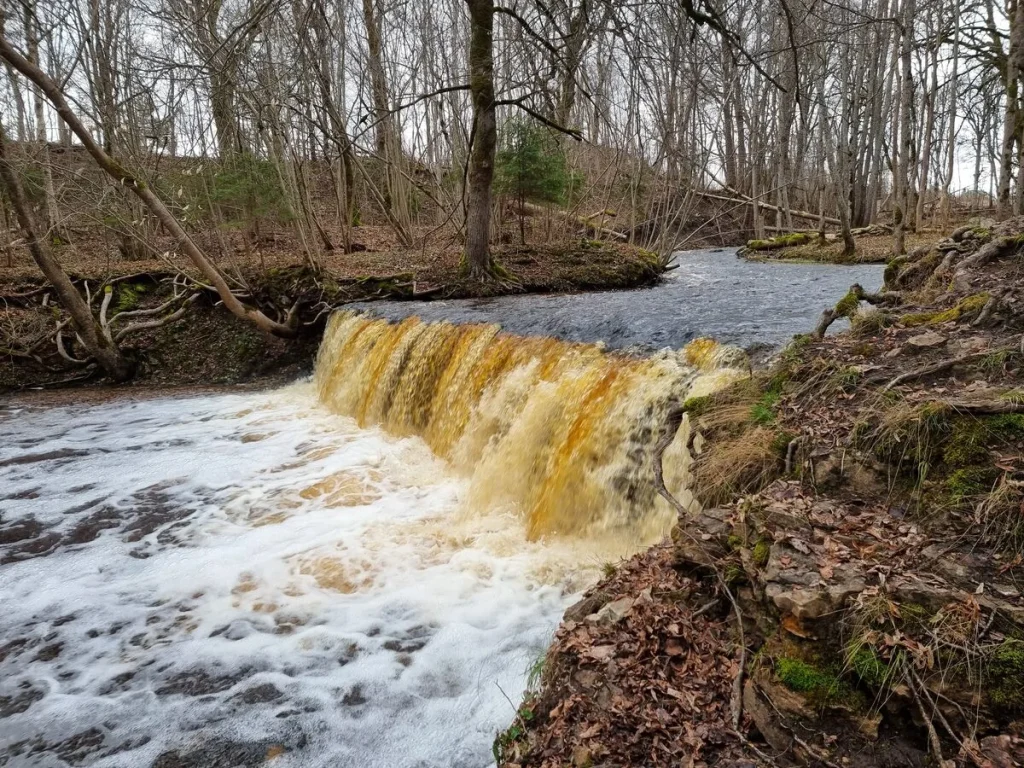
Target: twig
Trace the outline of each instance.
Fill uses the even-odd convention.
[[[909,670],[905,673],[904,677],[912,693],[926,727],[928,734],[929,749],[935,763],[938,768],[944,768],[945,764],[942,752],[941,743],[931,718],[926,711],[922,700],[916,688],[913,677]]]

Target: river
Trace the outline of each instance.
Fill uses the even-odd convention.
[[[604,354],[594,341],[621,347],[679,345],[694,336],[712,334],[741,344],[775,344],[806,327],[854,281],[875,288],[881,269],[751,264],[708,252],[686,256],[666,284],[648,291],[373,307],[391,318],[417,311],[424,317],[395,325],[344,314],[332,318],[313,379],[270,392],[173,397],[46,408],[14,403],[0,410],[0,595],[0,765],[21,766],[302,766],[485,766],[494,734],[506,725],[565,608],[610,565],[665,535],[673,517],[651,489],[651,451],[670,401],[723,385],[729,371],[693,369],[672,351],[641,359]],[[665,456],[666,482],[689,504],[685,426]],[[499,319],[509,334],[484,324]]]

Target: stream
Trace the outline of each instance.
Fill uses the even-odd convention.
[[[652,448],[671,402],[723,386],[732,371],[695,371],[669,351],[641,359],[605,355],[599,346],[661,348],[706,335],[745,345],[776,345],[807,328],[854,282],[877,288],[882,268],[752,264],[707,250],[686,255],[664,284],[645,291],[422,304],[373,304],[372,311],[394,320],[420,314],[397,325],[347,314],[331,318],[313,379],[268,392],[209,394],[45,408],[16,402],[0,408],[0,694],[0,766],[204,768],[215,766],[481,768],[491,762],[490,742],[508,724],[564,610],[611,565],[662,538],[674,516],[652,489]],[[691,504],[685,424],[665,455],[665,482],[684,504]]]

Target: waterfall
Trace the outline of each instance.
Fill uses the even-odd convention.
[[[667,532],[673,516],[653,487],[652,458],[668,409],[675,402],[716,389],[736,372],[715,368],[704,344],[694,366],[687,362],[687,353],[664,352],[647,358],[607,352],[600,346],[503,333],[497,325],[426,323],[414,317],[395,324],[344,311],[331,317],[316,362],[315,384],[320,399],[330,410],[354,418],[362,427],[378,425],[395,436],[419,436],[456,471],[470,476],[467,510],[505,508],[522,517],[530,541],[550,535],[585,535],[604,531],[648,541]],[[664,458],[666,484],[686,506],[695,504],[689,491],[687,439],[689,427],[685,420]]]

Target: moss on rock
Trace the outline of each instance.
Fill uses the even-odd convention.
[[[1008,638],[992,652],[987,671],[989,696],[994,706],[1012,715],[1024,715],[1024,687],[1021,683],[1024,679],[1024,641]]]
[[[979,293],[965,298],[949,309],[940,311],[913,313],[908,313],[901,318],[901,323],[907,327],[914,327],[924,325],[933,325],[953,321],[957,321],[966,316],[972,316],[980,312],[990,298],[989,293]]]

